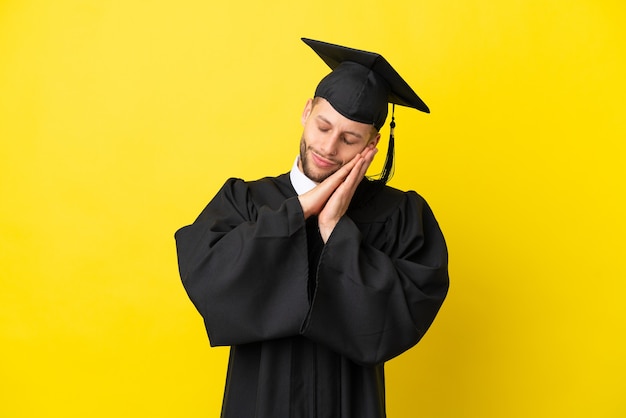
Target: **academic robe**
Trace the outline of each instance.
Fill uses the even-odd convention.
[[[447,293],[448,282],[446,245],[438,224],[425,200],[414,192],[404,192],[364,179],[358,187],[349,209],[336,226],[326,244],[322,242],[314,217],[306,220],[288,174],[249,182],[230,178],[192,225],[181,228],[176,234],[180,274],[189,297],[204,319],[211,346],[231,346],[222,413],[224,418],[385,418],[384,362],[407,350],[418,342],[433,321]]]

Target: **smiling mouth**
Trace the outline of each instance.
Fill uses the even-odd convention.
[[[339,164],[338,163],[332,160],[326,159],[313,151],[311,152],[312,158],[317,166],[323,168],[330,168],[335,166]]]

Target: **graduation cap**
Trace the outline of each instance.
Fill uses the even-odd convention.
[[[383,126],[388,112],[388,103],[392,103],[394,109],[396,104],[413,108],[430,114],[429,108],[381,54],[365,51],[306,38],[302,38],[303,42],[310,46],[332,70],[318,85],[315,92],[315,97],[321,97],[327,100],[335,110],[348,119],[363,123],[372,124],[378,131]],[[386,160],[379,180],[385,184],[393,173],[394,135],[395,122],[392,109],[392,117],[389,142]]]
[[[379,130],[383,125],[388,112],[388,103],[401,105],[417,109],[426,113],[430,112],[428,107],[381,54],[346,47],[306,38],[302,38],[303,42],[310,46],[333,71],[322,79],[315,92],[315,96],[324,98],[341,114],[349,119],[363,123],[372,124]]]

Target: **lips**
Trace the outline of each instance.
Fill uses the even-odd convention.
[[[337,163],[331,160],[325,159],[327,158],[322,157],[314,152],[311,152],[311,155],[314,162],[318,167],[326,169],[329,168],[333,167],[337,165]]]

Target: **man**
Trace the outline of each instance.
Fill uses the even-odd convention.
[[[318,84],[314,99],[307,100],[302,116],[303,131],[299,155],[290,173],[250,182],[230,178],[193,224],[176,232],[180,272],[186,291],[204,319],[212,346],[232,346],[221,417],[234,418],[385,418],[384,363],[418,343],[434,319],[448,290],[446,245],[435,218],[425,201],[414,192],[402,192],[385,185],[393,156],[392,142],[382,180],[363,178],[376,153],[380,130],[387,116],[388,101],[429,112],[425,104],[380,55],[303,38],[333,70]]]

